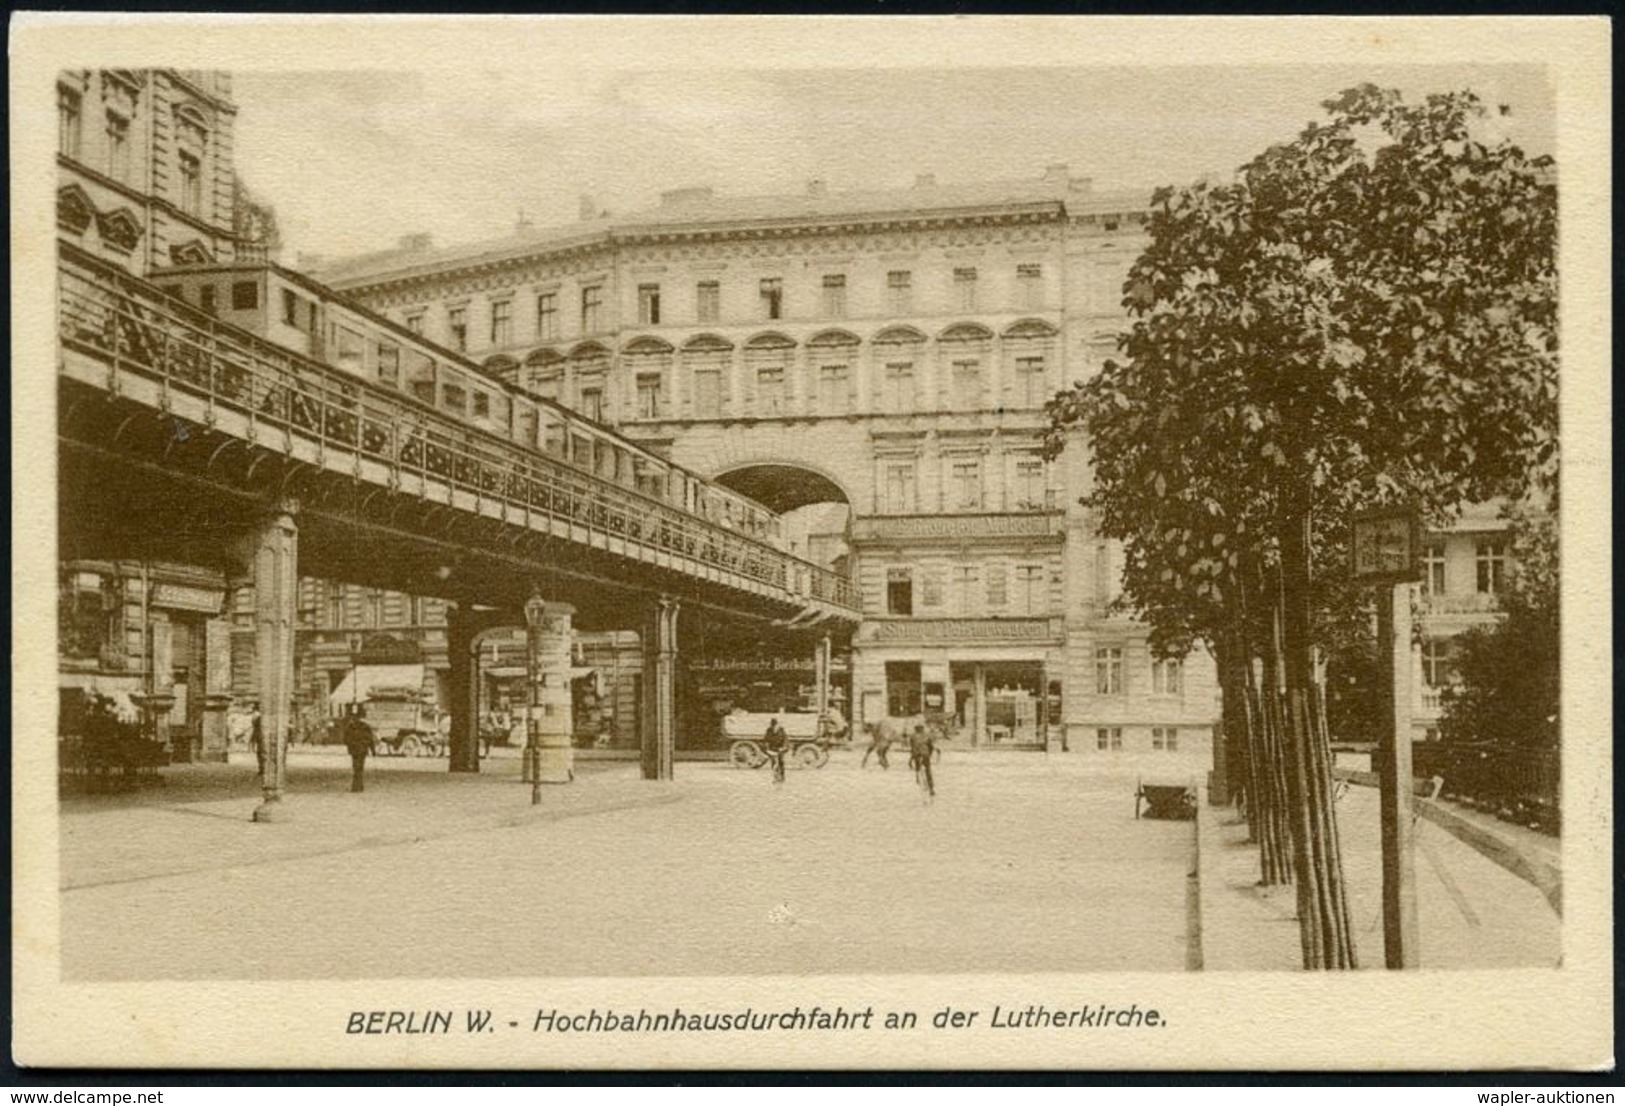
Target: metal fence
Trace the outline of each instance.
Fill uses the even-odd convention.
[[[1555,834],[1561,817],[1560,754],[1557,749],[1533,749],[1489,743],[1464,743],[1433,741],[1413,744],[1413,774],[1420,779],[1442,778],[1441,796],[1477,807],[1504,818]]]
[[[283,435],[290,453],[296,437],[315,444],[321,456],[337,450],[386,465],[394,487],[409,475],[518,509],[525,517],[546,516],[615,540],[681,557],[782,590],[790,596],[858,610],[857,594],[851,580],[661,501],[573,468],[566,462],[469,425],[401,393],[299,355],[164,296],[152,286],[110,266],[63,252],[59,260],[59,335],[62,345],[108,363],[110,390],[116,390],[119,371],[136,373],[161,383],[165,393],[187,393],[206,402],[209,412],[233,411],[247,418],[250,428],[268,427]]]

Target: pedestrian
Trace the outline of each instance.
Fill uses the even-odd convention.
[[[882,769],[889,769],[888,750],[895,740],[895,727],[889,716],[870,727],[870,743],[860,763],[860,770],[866,766],[870,755],[875,754]]]
[[[344,741],[352,761],[352,772],[351,793],[360,793],[364,791],[364,768],[367,757],[371,750],[374,738],[373,731],[363,718],[359,706],[353,705],[347,709],[347,716],[344,721]]]
[[[940,754],[935,742],[934,734],[923,725],[915,725],[910,738],[910,766],[928,801],[934,797],[934,778],[932,770],[933,759]]]
[[[263,727],[263,717],[257,700],[250,706],[250,739],[256,758],[259,778],[263,779],[265,775],[265,768],[266,752]]]
[[[783,783],[785,772],[785,759],[789,745],[787,732],[775,716],[770,722],[764,737],[764,745],[771,767],[775,785]]]

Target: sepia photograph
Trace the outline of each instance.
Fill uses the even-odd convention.
[[[11,26],[15,356],[14,1055],[22,1065],[197,1067],[1595,1067],[1612,1065],[1607,24],[1588,20],[676,19],[259,20],[169,16],[120,23],[31,15]]]

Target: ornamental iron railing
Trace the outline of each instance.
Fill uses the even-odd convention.
[[[394,488],[415,474],[422,488],[432,482],[518,509],[527,518],[545,516],[586,530],[588,543],[600,534],[642,549],[682,558],[784,592],[788,598],[820,602],[857,613],[860,604],[851,580],[650,496],[577,469],[567,461],[468,424],[404,394],[295,353],[192,308],[115,268],[64,246],[59,257],[58,320],[61,346],[107,364],[109,391],[118,391],[118,373],[133,373],[159,383],[165,397],[185,393],[205,403],[210,415],[233,411],[246,420],[251,439],[264,442],[263,427],[281,434],[290,453],[297,438],[315,445],[321,457],[335,450],[386,466]]]

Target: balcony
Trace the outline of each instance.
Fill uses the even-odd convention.
[[[1423,612],[1429,615],[1463,615],[1500,613],[1501,607],[1498,596],[1494,594],[1474,592],[1466,594],[1431,594],[1423,596]]]
[[[879,543],[896,542],[1029,539],[1061,540],[1064,534],[1064,513],[1058,510],[1037,509],[1029,511],[973,514],[885,515],[859,516],[852,520],[852,538],[855,543]]]

